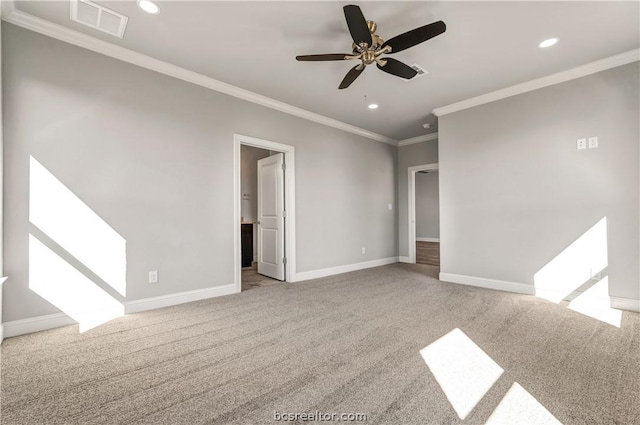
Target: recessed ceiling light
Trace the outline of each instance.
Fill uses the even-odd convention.
[[[144,11],[151,14],[159,14],[160,10],[159,6],[150,0],[139,0],[138,2],[138,6]]]
[[[380,106],[378,104],[372,103],[373,104],[369,104],[368,107],[370,109],[376,109]]]
[[[541,42],[539,45],[540,48],[545,48],[550,47],[554,45],[558,42],[559,39],[557,38],[550,38]]]

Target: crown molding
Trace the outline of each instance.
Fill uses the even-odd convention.
[[[397,140],[312,112],[288,104],[223,82],[169,63],[102,40],[34,16],[16,9],[12,0],[2,0],[2,19],[15,25],[98,53],[194,84],[250,102],[314,122],[364,137],[375,141],[397,146]]]
[[[398,141],[398,147],[400,147],[419,143],[438,139],[438,133],[436,132],[424,135],[406,139]]]
[[[636,49],[626,52],[547,76],[519,84],[472,98],[446,106],[434,109],[432,112],[437,117],[492,102],[560,83],[579,78],[640,60],[640,49]]]

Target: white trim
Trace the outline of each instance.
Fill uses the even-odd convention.
[[[629,298],[618,297],[610,296],[610,305],[612,308],[636,312],[640,312],[640,300],[633,299]]]
[[[534,295],[539,298],[545,299],[554,302],[557,300],[568,301],[568,302],[572,301],[582,294],[584,291],[575,290],[567,295],[564,292],[539,288],[535,288],[534,284]]]
[[[536,296],[540,297],[540,291],[536,289],[533,284],[527,284],[463,275],[440,272],[439,277],[439,281],[461,284],[478,287],[516,293]],[[609,296],[611,308],[635,312],[640,312],[640,300],[628,298]],[[583,291],[575,291],[564,297],[564,301],[571,301],[581,294]]]
[[[295,147],[252,137],[234,134],[234,191],[233,195],[234,215],[233,219],[234,233],[234,283],[236,287],[236,292],[241,292],[241,228],[240,224],[241,212],[241,144],[284,153],[286,167],[285,176],[285,209],[287,213],[285,221],[285,256],[287,260],[285,267],[286,282],[296,282],[296,268],[295,189]]]
[[[439,238],[421,237],[416,237],[415,240],[421,242],[434,242],[439,243],[440,241],[440,239]]]
[[[406,256],[400,256],[399,258],[398,256],[398,261],[402,263],[411,263],[410,258]]]
[[[397,146],[397,140],[325,116],[302,109],[274,99],[240,88],[189,70],[113,44],[34,16],[16,9],[12,1],[2,1],[3,7],[2,18],[6,21],[35,32],[123,61],[219,92],[247,101],[321,124],[361,136],[375,141]]]
[[[407,210],[408,216],[408,253],[409,263],[416,263],[416,243],[415,202],[415,176],[418,171],[431,171],[440,169],[438,163],[433,163],[431,164],[420,165],[409,167],[407,168],[408,206]]]
[[[13,321],[4,323],[5,331],[4,336],[8,338],[25,334],[47,330],[65,326],[77,324],[73,319],[63,313],[55,313],[41,316]]]
[[[408,145],[420,143],[428,141],[437,140],[438,138],[438,133],[437,132],[433,133],[402,140],[398,141],[398,147],[406,146]]]
[[[535,289],[533,285],[499,280],[476,277],[456,274],[446,273],[440,272],[439,277],[440,281],[460,284],[497,290],[530,295],[535,295]]]
[[[137,300],[123,302],[125,314],[141,312],[211,298],[227,295],[235,293],[235,284],[227,285],[194,290]],[[4,324],[5,330],[4,337],[11,337],[36,332],[77,324],[73,319],[63,313],[56,313],[47,315],[40,316],[8,322]]]
[[[226,285],[188,291],[154,297],[137,300],[127,301],[123,303],[125,308],[125,314],[129,314],[162,308],[206,299],[228,295],[235,293],[235,285],[230,284]]]
[[[434,109],[432,112],[437,117],[492,102],[560,83],[575,79],[620,66],[640,60],[640,49],[635,49],[623,53],[550,75],[522,83],[452,104]]]
[[[363,262],[345,265],[322,269],[297,273],[296,278],[297,282],[320,278],[345,273],[375,267],[396,263],[398,262],[398,257],[390,257],[387,258]]]

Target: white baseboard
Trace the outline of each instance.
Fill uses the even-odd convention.
[[[296,277],[295,281],[297,282],[320,278],[349,272],[396,263],[398,262],[398,257],[391,257],[387,258],[346,265],[316,270],[296,273]]]
[[[482,278],[471,276],[461,275],[441,272],[439,275],[439,280],[446,282],[456,283],[461,284],[497,290],[517,293],[531,295],[535,295],[535,289],[533,285],[492,279]]]
[[[416,241],[419,242],[435,242],[439,243],[441,239],[437,238],[421,237],[416,237]]]
[[[4,328],[3,324],[0,324],[0,344],[1,344],[4,338]]]
[[[549,301],[557,303],[561,301],[566,301],[571,302],[583,293],[583,291],[574,291],[567,295],[566,292],[558,291],[551,290],[543,288],[534,288],[534,294],[536,297],[545,299]]]
[[[636,312],[640,312],[640,300],[633,299],[627,298],[610,296],[610,304],[612,308]]]
[[[208,288],[183,292],[166,295],[143,299],[124,302],[125,310],[125,314],[135,313],[176,305],[216,297],[237,293],[235,284],[221,286]]]
[[[136,313],[190,302],[232,294],[237,292],[234,284],[183,292],[161,296],[143,299],[124,302],[124,306],[125,314]],[[4,323],[4,337],[10,337],[77,324],[78,323],[62,312],[53,314],[18,320]]]
[[[550,292],[544,293],[537,289],[537,295],[534,285],[490,279],[481,278],[470,276],[447,273],[439,273],[439,280],[443,281],[504,291],[523,294],[540,296],[546,294],[540,298],[546,298],[557,294]],[[611,308],[636,312],[640,312],[640,300],[613,296],[609,296]],[[564,297],[564,301],[572,301],[583,292],[575,291]]]
[[[15,336],[36,332],[47,330],[70,325],[78,323],[63,313],[56,313],[52,314],[7,322],[3,323],[4,329],[4,336],[8,338]]]
[[[411,263],[410,258],[407,256],[400,256],[398,261],[402,263]]]

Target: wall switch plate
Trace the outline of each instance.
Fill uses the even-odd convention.
[[[586,149],[587,145],[587,139],[585,138],[581,138],[577,139],[577,150],[581,150]]]
[[[598,146],[598,137],[589,137],[588,142],[588,148],[590,149],[597,148]]]
[[[388,210],[392,210],[393,208],[393,207],[392,203],[389,203],[388,206]]]
[[[362,254],[365,254],[366,252],[366,248],[364,247],[362,247]]]
[[[149,283],[158,283],[158,271],[150,271],[149,274]]]

